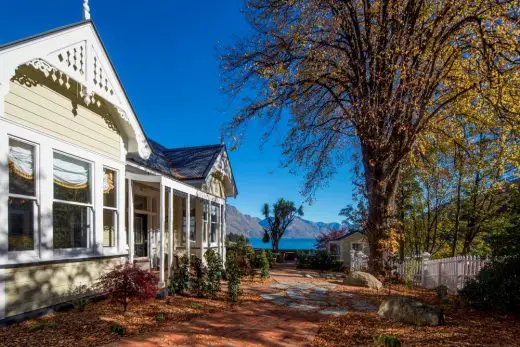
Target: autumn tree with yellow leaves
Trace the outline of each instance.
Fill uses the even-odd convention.
[[[370,246],[370,268],[375,273],[381,269],[383,251],[379,241],[388,239],[395,229],[395,199],[403,163],[424,151],[423,147],[429,136],[445,136],[446,141],[457,140],[457,133],[452,131],[459,122],[471,124],[490,131],[501,139],[518,139],[520,103],[519,90],[520,78],[519,17],[518,0],[467,0],[449,1],[423,0],[247,0],[245,12],[253,30],[250,34],[226,49],[221,61],[225,90],[232,95],[246,95],[243,107],[229,125],[231,139],[239,143],[242,138],[244,126],[251,120],[260,120],[266,127],[266,136],[282,121],[291,125],[282,144],[288,163],[307,170],[303,193],[312,198],[314,192],[332,176],[349,146],[359,145],[368,204],[367,229]],[[518,140],[508,149],[503,158],[518,164]]]

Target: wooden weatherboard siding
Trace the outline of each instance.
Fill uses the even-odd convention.
[[[121,138],[117,131],[111,129],[102,116],[80,105],[75,105],[71,99],[43,85],[29,86],[22,85],[12,80],[10,87],[10,91],[5,98],[5,117],[20,124],[46,134],[108,156],[115,159],[121,159]]]
[[[71,298],[70,292],[78,286],[83,285],[90,287],[96,282],[102,272],[121,262],[125,258],[107,258],[82,261],[60,262],[58,263],[24,266],[17,267],[5,270],[5,313],[7,317],[43,308],[61,303]]]

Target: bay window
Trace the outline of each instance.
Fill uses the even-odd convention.
[[[36,170],[36,146],[27,142],[19,140],[9,137],[8,167],[9,171],[8,223],[8,251],[34,251],[36,242],[35,237],[38,224],[38,207]]]
[[[117,214],[117,175],[116,171],[104,168],[103,173],[103,247],[116,247]]]
[[[92,228],[93,214],[91,180],[91,163],[54,151],[53,158],[53,185],[54,191],[53,214],[53,243],[55,249],[88,248],[90,242],[89,238]]]

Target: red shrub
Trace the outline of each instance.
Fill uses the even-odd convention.
[[[117,265],[112,269],[100,277],[99,282],[102,288],[107,291],[113,301],[123,305],[124,311],[126,311],[128,302],[133,299],[144,300],[156,297],[158,280],[156,276],[150,272],[140,269],[137,265],[126,262],[125,264]]]

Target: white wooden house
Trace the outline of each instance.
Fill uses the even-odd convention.
[[[356,269],[361,266],[359,262],[366,262],[365,258],[369,253],[368,237],[363,233],[355,230],[354,232],[350,232],[336,239],[329,241],[328,249],[332,254],[336,255],[337,259],[342,261],[345,266],[352,269]]]
[[[103,271],[112,265],[128,260],[160,268],[160,285],[164,287],[173,259],[172,254],[191,254],[202,256],[209,247],[225,255],[225,218],[226,198],[236,196],[237,190],[225,146],[220,145],[168,149],[148,139],[142,127],[89,14],[88,5],[85,1],[83,21],[0,46],[0,320],[53,306],[69,299],[71,290],[78,285],[92,285]]]

